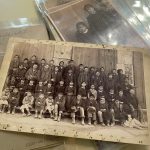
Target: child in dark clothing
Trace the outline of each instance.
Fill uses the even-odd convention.
[[[38,64],[38,60],[36,55],[33,55],[30,59],[29,63],[29,67],[32,68],[34,64]]]
[[[16,75],[17,82],[21,82],[19,81],[24,78],[26,73],[26,71],[23,66],[23,64],[20,64],[18,70],[17,77]]]
[[[82,83],[83,81],[84,83],[84,68],[83,64],[80,64],[78,70],[77,75],[77,79],[78,87],[80,87]]]
[[[99,123],[103,126],[105,126],[105,121],[106,123],[106,125],[109,126],[110,120],[110,116],[108,108],[108,105],[106,101],[104,96],[101,96],[100,100],[98,102],[98,115]]]
[[[119,90],[119,92],[117,96],[116,95],[116,100],[117,98],[120,102],[124,103],[127,103],[127,100],[125,99],[127,99],[123,92],[123,90]]]
[[[44,86],[42,81],[38,81],[40,82],[36,85],[35,92],[36,96],[36,98],[39,94],[44,93]]]
[[[58,83],[60,84],[56,86],[55,92],[55,96],[59,95],[58,94],[58,93],[62,93],[65,94],[65,90],[64,81],[62,80]]]
[[[35,118],[37,118],[41,119],[42,118],[43,110],[44,112],[45,102],[45,98],[44,94],[40,94],[36,100],[35,103]],[[40,113],[39,115],[37,114]]]
[[[38,65],[37,64],[33,64],[33,66],[26,72],[25,77],[28,81],[32,80],[36,82],[39,78],[40,74],[40,71],[38,69]]]
[[[55,85],[56,85],[61,81],[62,77],[60,72],[59,71],[59,67],[57,66],[55,66],[55,68],[53,72],[51,72],[51,80],[54,84]]]
[[[70,82],[74,82],[72,83],[76,84],[75,73],[73,73],[73,70],[69,69],[66,75],[65,81],[65,85],[68,86]]]
[[[95,67],[91,67],[90,70],[89,75],[90,73],[90,85],[94,84],[95,82],[95,72],[96,68]]]
[[[50,77],[53,71],[54,73],[55,67],[54,62],[55,64],[54,60],[50,60],[49,63],[49,65]]]
[[[40,71],[40,75],[39,80],[43,82],[44,86],[45,85],[48,83],[49,79],[50,71],[49,70],[49,66],[47,63],[44,67],[43,65],[42,68]]]
[[[23,63],[23,68],[27,71],[29,68],[29,62],[28,58],[26,58],[24,59],[22,65]]]
[[[100,74],[101,78],[105,85],[106,79],[106,75],[104,67],[101,67],[100,70]],[[104,86],[104,85],[103,84],[103,86]]]
[[[16,86],[16,78],[13,76],[12,76],[9,81],[8,84],[8,86],[10,90],[11,93],[13,90]]]
[[[54,87],[51,82],[48,82],[47,86],[45,88],[44,93],[47,98],[49,95],[55,96],[54,95]]]
[[[125,96],[128,96],[130,92],[131,89],[133,89],[133,86],[129,83],[129,79],[127,78],[126,77],[125,82],[122,89],[124,93]]]
[[[108,95],[107,96],[108,108],[111,109],[112,108],[115,101],[115,96],[114,89],[110,89]]]
[[[127,97],[127,101],[129,102],[127,102],[130,107],[132,117],[135,118],[139,117],[137,116],[140,115],[141,112],[137,97],[136,98],[135,91],[134,89],[130,89],[129,94]]]
[[[89,99],[90,95],[93,95],[96,101],[97,99],[97,91],[95,89],[95,85],[91,85],[91,86],[88,92],[88,97]]]
[[[15,55],[12,61],[11,62],[9,72],[9,73],[12,77],[14,75],[15,76],[17,74],[19,65],[20,63],[20,59],[19,55]]]
[[[122,69],[118,69],[118,71],[117,69],[118,74],[117,78],[118,76],[117,81],[118,85],[118,89],[123,89],[125,82],[126,76],[127,75],[123,74],[123,70]]]
[[[110,112],[112,120],[111,126],[114,126],[115,124],[115,120],[114,111],[114,107],[113,109],[114,105],[116,96],[115,98],[115,96],[114,89],[110,89],[108,95],[107,96],[108,108]]]
[[[123,125],[125,120],[125,114],[123,108],[123,102],[122,102],[117,99],[116,99],[113,106],[113,111],[111,111],[112,118],[112,122],[111,126],[114,126],[115,124],[115,120],[118,120],[121,125]]]
[[[116,84],[117,84],[118,77],[117,70],[115,69],[113,69],[112,72],[113,79]]]
[[[91,30],[86,24],[87,23],[82,22],[78,22],[76,25],[77,33],[76,32],[76,37],[78,42],[87,43],[97,43],[97,44],[101,42],[100,38],[98,37],[96,33]]]
[[[116,92],[116,86],[115,82],[111,73],[109,73],[108,76],[107,80],[106,78],[105,87],[106,91],[109,92],[111,90],[109,89],[114,89]]]
[[[17,86],[17,87],[19,91],[20,95],[19,104],[20,107],[22,105],[22,101],[24,97],[25,91],[26,93],[26,87],[27,89],[25,82],[24,78],[23,80],[22,78],[20,82]]]
[[[98,85],[104,85],[104,82],[102,77],[100,73],[100,71],[96,71],[95,76],[94,84],[96,89],[100,86]]]
[[[72,101],[74,98],[76,94],[76,87],[75,89],[74,84],[75,83],[71,82],[70,81],[69,86],[67,86],[65,90],[66,96],[66,109],[69,113],[70,109],[70,106],[72,102]]]
[[[81,95],[84,100],[88,99],[87,98],[87,94],[86,83],[84,81],[81,85],[81,86],[78,91],[78,94]]]
[[[106,92],[105,94],[104,88],[101,84],[98,88],[97,95],[97,100],[99,101],[100,100],[102,96],[106,97]]]
[[[65,71],[64,73],[65,70],[64,61],[60,61],[59,66],[59,71],[60,73],[62,78],[64,79],[64,75]]]
[[[10,96],[8,104],[9,104],[8,108],[8,112],[6,113],[10,113],[15,114],[15,110],[18,105],[19,100],[20,96],[19,92],[17,88],[14,88],[12,94],[11,92]]]
[[[63,93],[58,93],[58,95],[55,99],[55,104],[54,108],[55,114],[54,120],[60,122],[62,114],[65,109],[65,103],[66,101],[64,96]]]
[[[91,121],[93,120],[95,126],[97,122],[96,116],[97,108],[97,103],[95,99],[94,95],[90,95],[89,99],[87,101],[87,105],[86,103],[87,107],[86,105],[87,109],[88,123],[88,125],[91,125]]]
[[[104,10],[100,9],[101,10],[96,10],[91,4],[87,4],[84,6],[84,10],[89,14],[87,18],[87,20],[89,24],[90,28],[96,32],[98,32],[102,34],[108,27],[110,24],[109,25],[107,18],[108,20],[108,14],[106,14],[106,12]],[[110,18],[109,19],[110,21]]]
[[[40,72],[42,72],[46,64],[46,60],[43,58],[42,57],[41,62],[39,66],[39,68]]]
[[[32,94],[35,93],[35,88],[34,81],[32,80],[30,80],[27,86],[26,90],[27,92],[31,92]]]
[[[90,78],[89,69],[86,65],[84,68],[83,81],[84,82],[86,83],[87,87],[88,89],[90,85],[89,86],[90,82]]]
[[[84,125],[84,121],[85,115],[84,116],[85,106],[85,100],[83,100],[81,95],[77,95],[77,97],[72,101],[71,106],[71,113],[72,123],[75,124],[75,118],[77,113],[79,112],[79,114],[82,120],[81,119],[81,124]]]

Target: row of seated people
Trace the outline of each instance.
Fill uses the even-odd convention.
[[[108,90],[105,89],[103,85],[98,86],[98,88],[97,89],[93,83],[88,89],[85,82],[81,83],[81,86],[77,88],[72,81],[70,82],[68,86],[65,86],[64,81],[60,81],[58,85],[53,84],[52,82],[48,82],[46,85],[41,81],[38,82],[36,86],[35,83],[32,79],[28,82],[23,79],[21,79],[21,81],[17,84],[13,82],[9,83],[8,86],[10,90],[11,93],[15,87],[16,88],[19,90],[20,99],[19,97],[19,107],[22,103],[22,101],[24,96],[26,92],[31,92],[35,97],[36,98],[40,93],[44,93],[45,96],[51,95],[55,98],[58,94],[58,93],[62,93],[68,97],[69,101],[71,101],[75,95],[79,94],[81,95],[83,99],[87,99],[87,96],[88,98],[90,94],[93,94],[96,100],[99,100],[101,96],[110,97],[108,96],[112,97],[113,98],[119,95],[120,91],[123,91],[122,94],[121,98],[120,96],[121,101],[124,101],[124,99],[128,99],[129,102],[130,100],[130,103],[134,103],[135,107],[137,108],[137,104],[136,104],[138,101],[136,97],[137,96],[131,97],[130,94],[130,90],[134,88],[129,84],[131,86],[126,86],[126,88],[122,89],[121,89],[118,91],[117,91],[112,88],[111,88]],[[15,80],[16,79],[12,80],[15,81]],[[110,95],[111,93],[111,96]],[[126,97],[128,98],[125,98]],[[133,99],[135,100],[132,100]]]
[[[20,105],[20,107],[19,107],[23,114],[24,117],[26,115],[25,110],[27,111],[27,115],[31,115],[30,111],[31,107],[35,109],[35,117],[37,117],[41,118],[44,111],[48,111],[52,117],[53,116],[54,116],[54,120],[60,121],[63,112],[67,112],[71,114],[72,122],[73,123],[75,123],[75,119],[78,112],[81,119],[81,123],[84,124],[84,120],[86,116],[87,117],[89,126],[90,125],[92,121],[95,125],[98,121],[101,125],[113,126],[115,123],[116,118],[122,126],[123,125],[127,116],[131,115],[134,119],[136,115],[136,111],[138,110],[138,101],[135,95],[135,91],[134,89],[130,89],[128,97],[125,96],[122,90],[121,89],[117,95],[115,95],[114,90],[115,89],[110,89],[109,93],[107,94],[101,93],[100,97],[98,98],[95,92],[94,86],[91,86],[91,88],[88,92],[86,96],[81,94],[79,91],[77,95],[75,95],[65,94],[61,92],[57,93],[57,96],[54,97],[52,93],[50,93],[46,95],[40,92],[35,94],[29,91],[25,92],[21,104],[19,104],[20,96],[21,92],[20,94],[19,89],[14,87],[12,92],[10,88],[6,88],[3,92],[0,103],[1,108],[1,112],[5,112],[6,107],[8,107],[8,113],[10,113],[14,114],[17,106]],[[70,84],[70,87],[72,87],[72,84]],[[97,121],[97,117],[98,115],[98,119]],[[39,117],[38,115],[39,112]]]
[[[126,84],[128,84],[127,86],[130,86],[127,82],[128,78],[124,73],[123,75],[123,71],[122,69],[118,69],[118,70],[114,69],[107,75],[104,68],[102,66],[101,68],[91,67],[90,68],[81,64],[78,66],[76,66],[74,61],[72,60],[69,61],[67,66],[65,66],[63,61],[59,62],[59,66],[55,66],[54,64],[54,60],[50,60],[49,64],[45,59],[43,59],[39,62],[36,57],[37,56],[32,56],[30,60],[30,62],[26,57],[23,62],[20,62],[19,56],[17,54],[12,61],[10,67],[8,76],[9,78],[9,82],[14,82],[10,84],[14,84],[19,83],[23,76],[27,81],[34,80],[36,83],[40,81],[45,85],[49,82],[53,82],[57,86],[61,80],[63,80],[66,87],[67,86],[68,86],[71,81],[72,81],[77,88],[81,86],[82,82],[86,82],[87,88],[91,88],[89,87],[94,84],[97,89],[99,85],[103,85],[106,90],[108,90],[112,88],[116,90],[125,88]]]

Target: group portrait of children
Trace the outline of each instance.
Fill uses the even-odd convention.
[[[59,122],[65,120],[65,118],[71,118],[72,125],[76,123],[76,120],[80,120],[82,125],[86,124],[91,125],[91,124],[103,126],[113,126],[116,124],[129,127],[134,127],[140,129],[144,128],[144,126],[138,119],[138,115],[140,112],[140,107],[138,98],[136,96],[136,90],[134,86],[129,83],[128,77],[124,74],[122,69],[118,69],[114,68],[107,74],[104,67],[86,66],[83,64],[76,65],[75,60],[69,60],[67,65],[65,65],[64,61],[60,61],[59,65],[55,65],[55,60],[46,60],[45,58],[39,59],[35,54],[29,58],[24,58],[22,62],[19,55],[15,55],[12,60],[10,66],[8,73],[7,78],[0,100],[0,113],[6,113],[10,114],[21,113],[25,117],[29,116],[33,116],[40,119],[46,116],[43,114],[48,114],[48,118],[52,119]]]

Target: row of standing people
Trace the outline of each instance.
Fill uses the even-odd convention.
[[[79,88],[83,82],[85,82],[87,86],[87,88],[91,88],[89,87],[94,84],[98,90],[98,86],[103,85],[106,90],[108,90],[112,88],[116,90],[117,92],[117,90],[125,88],[126,85],[125,85],[128,79],[123,73],[123,69],[117,69],[119,70],[114,69],[107,75],[104,68],[102,66],[101,68],[91,67],[90,68],[81,64],[79,66],[75,66],[75,62],[72,60],[69,61],[67,66],[65,66],[63,61],[59,62],[59,66],[55,66],[54,64],[54,60],[51,60],[49,64],[47,64],[45,59],[42,59],[40,63],[38,63],[36,56],[32,56],[30,61],[27,60],[29,59],[24,59],[23,63],[19,61],[19,57],[20,56],[16,55],[10,66],[9,77],[9,81],[7,82],[11,82],[11,78],[13,83],[17,82],[18,83],[22,79],[29,81],[32,80],[36,82],[36,83],[40,81],[45,85],[49,82],[51,82],[56,85],[58,85],[60,81],[64,81],[65,86],[68,86],[70,82],[73,82],[76,87]]]

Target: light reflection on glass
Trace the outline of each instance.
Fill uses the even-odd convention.
[[[145,38],[148,40],[150,40],[150,35],[148,33],[144,33]]]
[[[109,39],[111,39],[112,35],[110,32],[108,35]]]
[[[149,16],[150,16],[150,11],[148,7],[144,6],[143,5],[143,9],[145,13]]]
[[[145,17],[141,14],[137,14],[137,18],[138,16],[139,20],[144,21],[145,19]]]
[[[127,20],[131,23],[138,24],[137,20],[133,17],[131,17]]]
[[[136,3],[133,4],[133,7],[140,7],[141,5],[141,1],[138,0],[134,2]]]

